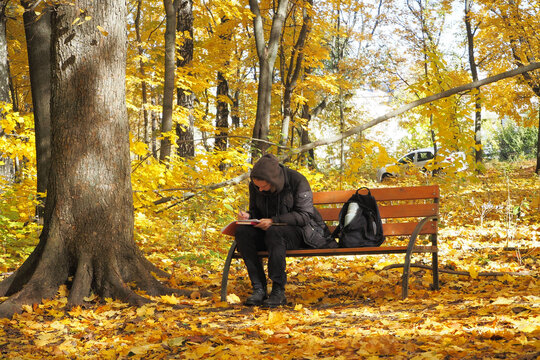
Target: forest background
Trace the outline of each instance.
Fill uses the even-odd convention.
[[[442,266],[463,271],[478,282],[481,271],[506,271],[520,274],[518,282],[507,276],[498,281],[517,291],[512,296],[483,301],[478,293],[471,293],[471,301],[506,307],[516,316],[491,332],[480,329],[483,321],[502,322],[475,312],[479,328],[464,335],[463,348],[470,336],[476,336],[470,347],[492,341],[509,340],[499,351],[510,354],[517,349],[528,355],[538,351],[538,330],[522,324],[538,324],[538,232],[539,189],[538,180],[538,140],[540,77],[537,71],[527,72],[415,107],[375,126],[369,123],[381,113],[444,91],[536,62],[539,44],[538,3],[522,1],[479,1],[382,1],[378,2],[342,1],[241,2],[227,1],[128,2],[128,53],[126,75],[136,242],[155,265],[174,274],[169,285],[197,285],[217,292],[219,274],[230,240],[220,235],[219,230],[247,205],[247,186],[243,180],[253,158],[261,151],[272,151],[308,177],[314,191],[374,186],[375,170],[411,148],[436,147],[439,161],[454,150],[466,152],[468,171],[455,173],[447,167],[445,176],[434,178],[418,173],[390,184],[439,183],[443,189],[441,242],[447,242]],[[36,118],[37,102],[47,97],[30,85],[32,53],[37,38],[28,38],[28,27],[46,21],[46,2],[3,2],[0,37],[3,116],[0,120],[2,164],[0,204],[0,272],[4,277],[14,271],[36,246],[41,229],[38,205],[45,195],[47,177],[38,173],[45,143]],[[319,273],[327,273],[333,261],[341,268],[352,267],[365,275],[364,281],[391,284],[397,280],[393,274],[375,275],[369,270],[394,261],[392,257],[379,262],[371,258],[361,265],[333,260],[291,264],[295,277],[307,266],[317,267]],[[12,331],[21,342],[2,343],[8,351],[38,344],[43,354],[70,355],[67,346],[79,340],[60,341],[50,327],[41,342],[24,339],[32,334]],[[186,335],[170,336],[166,345],[182,353],[203,348],[218,355],[221,342],[203,332],[194,330]],[[298,324],[281,327],[283,313],[255,314],[273,331],[266,333],[256,326],[257,338],[272,344],[287,344]],[[295,311],[309,320],[317,301],[334,291],[324,288],[307,291],[311,280],[299,275],[296,284],[310,295],[296,299]],[[399,343],[382,335],[362,355],[398,353]],[[145,348],[136,348],[136,335],[113,355],[144,354],[166,339],[145,340]],[[376,294],[362,295],[356,287],[348,288],[344,280],[341,296],[369,306]],[[173,297],[162,300],[169,305],[200,305],[210,313],[217,304],[196,300],[179,300]],[[38,321],[45,311],[54,311],[45,305],[24,308],[29,321]],[[82,9],[71,25],[77,27],[94,21],[88,9]],[[448,287],[457,294],[436,299],[444,304],[467,287],[462,279]],[[351,351],[351,340],[334,340],[332,347],[346,354]],[[391,285],[375,302],[394,298]],[[245,280],[237,284],[237,296],[244,296],[247,291]],[[427,353],[423,343],[402,351]],[[113,351],[105,345],[94,344],[94,353]],[[99,24],[92,25],[106,38],[109,30]],[[331,138],[339,140],[320,146],[308,145]],[[278,35],[270,30],[278,27],[280,10],[284,13]],[[135,315],[149,320],[154,314],[137,311]],[[119,310],[119,317],[133,315],[132,310]],[[360,129],[343,138],[338,135],[350,129]],[[275,65],[267,56],[275,50]],[[392,326],[402,326],[389,315]],[[8,327],[17,329],[20,319]],[[322,315],[329,322],[331,313]]]

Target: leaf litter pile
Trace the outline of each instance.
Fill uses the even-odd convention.
[[[512,175],[512,179],[498,173],[489,174],[476,183],[464,185],[441,185],[441,220],[439,233],[441,280],[439,292],[430,290],[431,270],[415,266],[411,271],[409,297],[401,301],[401,268],[388,267],[404,260],[398,255],[288,259],[287,306],[271,309],[244,307],[241,302],[249,293],[249,281],[241,261],[234,262],[231,270],[227,303],[219,300],[220,272],[224,256],[205,264],[183,260],[166,269],[175,273],[169,281],[170,286],[206,289],[216,294],[211,298],[198,298],[196,291],[191,298],[168,296],[153,298],[154,302],[137,308],[109,299],[88,298],[88,306],[65,309],[67,288],[61,287],[56,298],[26,308],[11,319],[0,319],[0,358],[13,359],[367,359],[537,359],[540,355],[540,260],[539,181],[530,168]],[[174,248],[146,250],[151,260],[153,251],[171,259],[176,256]],[[416,254],[412,260],[419,264],[431,264],[427,256]]]

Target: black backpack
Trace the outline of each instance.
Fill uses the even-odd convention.
[[[361,187],[343,206],[339,215],[339,223],[331,236],[339,238],[339,247],[373,247],[380,246],[384,241],[382,222],[376,201],[367,187]],[[367,190],[366,196],[358,193],[363,189]],[[347,213],[351,209],[350,215]]]

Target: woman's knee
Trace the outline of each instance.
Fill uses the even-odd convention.
[[[270,226],[266,231],[265,238],[265,242],[268,247],[282,243],[284,243],[284,237],[282,232],[282,228],[278,226]]]
[[[259,235],[258,229],[257,229],[252,226],[246,226],[240,226],[236,229],[235,234],[235,239],[238,243],[242,243],[248,241],[253,242],[254,238],[258,237]]]

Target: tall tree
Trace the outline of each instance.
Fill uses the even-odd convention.
[[[288,64],[285,58],[285,46],[280,46],[282,57],[281,66],[282,80],[284,88],[283,95],[283,114],[280,144],[282,146],[286,146],[288,140],[290,124],[293,116],[292,105],[292,97],[293,93],[296,88],[298,81],[303,69],[304,49],[305,44],[312,26],[311,22],[312,0],[306,0],[302,9],[300,9],[302,16],[302,25],[295,43],[290,54]]]
[[[257,108],[255,122],[253,130],[253,138],[261,140],[256,142],[253,147],[256,152],[264,153],[268,147],[268,138],[270,126],[271,102],[271,95],[273,79],[273,71],[279,45],[280,36],[285,22],[287,9],[289,2],[288,0],[279,0],[273,15],[271,27],[268,42],[265,41],[265,33],[264,24],[265,20],[259,6],[259,1],[255,0],[249,0],[250,8],[254,15],[253,21],[255,42],[259,64],[259,77],[257,101]]]
[[[162,134],[166,134],[172,130],[173,118],[173,108],[175,81],[175,72],[176,66],[175,62],[176,54],[176,33],[177,11],[179,4],[179,0],[164,0],[164,5],[166,17],[165,44],[164,84],[161,130]],[[160,148],[160,160],[163,161],[171,155],[171,142],[169,136],[162,137]]]
[[[7,45],[6,30],[6,24],[7,18],[5,13],[8,0],[4,0],[0,2],[0,104],[10,102],[10,76]],[[13,176],[15,171],[12,159],[8,158],[3,158],[0,152],[0,159],[3,163],[0,167],[0,176],[4,176],[11,179]],[[0,136],[4,136],[4,130],[0,126]],[[0,116],[4,116],[1,112]]]
[[[195,96],[192,90],[188,87],[184,86],[180,86],[177,90],[177,104],[182,111],[181,112],[186,120],[184,124],[177,123],[176,128],[176,134],[178,138],[178,155],[184,157],[192,157],[195,155],[194,132],[194,117],[193,113]],[[178,5],[177,24],[176,30],[180,35],[181,43],[178,48],[178,55],[177,66],[186,70],[190,66],[193,59],[193,4],[192,0],[180,0]],[[190,75],[189,69],[186,74]]]
[[[228,124],[229,112],[229,104],[230,100],[229,93],[229,84],[225,72],[220,70],[217,74],[217,79],[216,100],[217,104],[216,115],[216,120],[217,136],[215,142],[215,149],[223,151],[227,149],[228,139],[227,140],[229,123]],[[231,41],[231,34],[226,29],[223,34],[222,28],[226,28],[226,26],[229,21],[227,17],[222,17],[220,25],[217,29],[219,33],[219,38],[223,44],[229,44]],[[226,69],[229,66],[230,62],[226,59],[223,65]],[[221,171],[225,168],[224,164],[220,164]]]
[[[540,24],[538,20],[539,12],[538,6],[531,6],[525,2],[523,4],[519,1],[509,0],[507,10],[502,9],[500,13],[507,29],[510,30],[509,42],[514,62],[517,66],[521,67],[539,59],[540,43],[536,35],[540,29]],[[524,80],[538,99],[540,99],[540,72],[527,72],[522,75]],[[538,110],[538,133],[536,155],[536,165],[535,172],[540,175],[540,107]]]
[[[472,4],[472,0],[465,0],[465,16],[464,18],[466,29],[468,56],[470,70],[473,81],[478,81],[478,67],[475,58],[475,43],[474,38],[476,30],[473,29],[472,18],[472,12],[471,8]],[[475,116],[474,130],[475,138],[475,160],[477,164],[482,162],[482,141],[481,137],[482,119],[481,115],[482,111],[480,88],[474,90]]]
[[[533,2],[517,0],[506,0],[499,2],[495,7],[491,1],[482,0],[478,2],[484,7],[479,11],[486,15],[482,20],[482,29],[483,38],[482,49],[490,61],[482,64],[483,68],[489,72],[493,69],[508,68],[514,66],[522,67],[539,60],[540,42],[537,35],[540,30],[540,9],[537,2]],[[493,101],[501,111],[501,116],[513,116],[519,124],[523,124],[540,127],[540,110],[532,111],[538,106],[529,100],[534,97],[540,99],[540,75],[538,71],[524,72],[520,81],[516,81],[511,92],[502,94],[494,97]],[[540,131],[539,133],[537,153],[536,173],[540,173]],[[538,125],[533,125],[532,117]],[[497,94],[497,88],[491,91]],[[531,115],[524,116],[527,113]]]
[[[226,99],[229,95],[229,91],[228,82],[225,77],[223,72],[219,71],[217,75],[217,84],[216,95],[217,103],[216,116],[216,120],[217,136],[215,142],[215,149],[223,151],[227,149],[228,122],[229,112],[229,103]]]
[[[10,75],[9,71],[8,52],[7,48],[6,27],[7,18],[6,13],[6,8],[9,1],[7,0],[2,0],[0,3],[0,102],[8,103],[10,100],[10,88],[9,83]]]
[[[71,281],[68,305],[80,304],[91,291],[100,296],[115,298],[133,304],[141,304],[150,301],[134,292],[127,284],[134,283],[151,296],[169,292],[150,272],[166,275],[148,261],[133,240],[133,202],[130,172],[129,129],[125,98],[126,40],[126,5],[124,0],[77,0],[70,4],[57,4],[52,14],[52,66],[51,101],[52,156],[43,230],[36,248],[16,272],[0,283],[0,296],[10,296],[0,306],[0,316],[5,317],[21,310],[21,304],[37,303],[56,294],[59,285]]]
[[[143,59],[144,53],[144,49],[142,44],[141,27],[142,5],[142,0],[137,0],[137,7],[135,19],[134,24],[136,35],[137,48],[137,52],[139,56],[139,72],[142,79],[141,84],[142,113],[143,117],[143,128],[144,126],[143,135],[144,141],[147,145],[151,145],[151,135],[153,138],[153,133],[149,130],[151,129],[150,120],[148,97],[147,82],[145,78],[146,76],[146,72],[144,63]]]
[[[51,135],[50,112],[51,88],[51,56],[50,52],[51,42],[51,8],[47,6],[40,11],[39,16],[35,10],[36,2],[23,0],[21,3],[25,9],[23,17],[27,47],[30,81],[32,93],[32,101],[34,117],[36,145],[37,189],[37,193],[45,193],[47,189],[51,155]],[[38,216],[43,217],[43,204],[38,206]],[[42,203],[45,199],[40,199]]]

